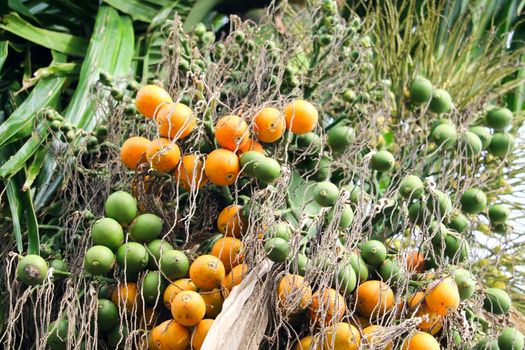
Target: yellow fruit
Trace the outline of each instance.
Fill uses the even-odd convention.
[[[193,332],[191,343],[193,349],[196,350],[200,350],[209,331],[213,324],[214,320],[210,319],[204,319],[198,323],[195,327],[194,331]]]
[[[206,310],[205,302],[199,293],[192,291],[182,291],[175,296],[171,302],[171,312],[175,321],[185,326],[193,326],[200,322],[204,318]]]

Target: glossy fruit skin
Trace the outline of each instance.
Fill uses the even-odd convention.
[[[416,201],[410,205],[408,210],[409,218],[411,222],[418,225],[422,225],[429,217],[428,213],[425,212],[425,208],[422,205],[421,201]]]
[[[257,134],[258,139],[264,142],[271,143],[276,141],[280,139],[284,133],[286,126],[286,122],[284,117],[278,109],[271,107],[264,107],[254,118],[255,123],[254,126],[254,130]]]
[[[264,157],[256,160],[255,164],[253,166],[253,175],[258,179],[266,183],[272,183],[280,177],[281,173],[281,167],[279,163],[274,159],[268,157]]]
[[[204,319],[198,323],[195,327],[194,331],[193,332],[191,343],[192,347],[192,349],[196,350],[200,350],[203,344],[207,334],[212,326],[214,321],[215,320],[209,319]]]
[[[171,310],[171,302],[176,295],[182,291],[189,290],[193,291],[197,291],[197,286],[188,278],[183,278],[171,283],[172,284],[168,285],[164,292],[163,298],[164,304],[168,310]]]
[[[150,305],[154,305],[162,302],[162,297],[166,288],[166,282],[161,274],[157,271],[149,271],[145,276],[142,283],[142,295],[146,303]]]
[[[219,314],[222,310],[222,306],[224,301],[223,295],[220,289],[216,288],[211,291],[204,291],[199,293],[205,302],[206,306],[206,310],[205,317],[211,319],[215,319]]]
[[[163,222],[161,218],[156,215],[150,213],[146,213],[138,216],[133,221],[130,226],[130,235],[133,240],[142,243],[151,241],[157,238],[160,234],[162,230]]]
[[[178,166],[173,173],[177,181],[187,192],[194,191],[203,187],[208,183],[208,179],[204,172],[204,164],[198,156],[194,154],[189,154],[184,156]]]
[[[318,348],[312,348],[312,338],[311,336],[307,336],[305,337],[300,339],[294,348],[294,350],[315,350]]]
[[[181,152],[179,147],[176,143],[171,143],[167,138],[162,138],[152,140],[147,149],[146,156],[148,161],[155,170],[166,173],[170,172],[176,168],[181,158]]]
[[[475,157],[477,158],[480,154],[483,148],[483,145],[481,139],[474,133],[470,131],[467,131],[461,135],[461,140],[463,144],[466,154],[469,157]]]
[[[349,147],[356,137],[355,132],[353,128],[349,126],[342,125],[340,126],[336,126],[329,130],[327,134],[327,142],[332,151],[336,153],[343,152]]]
[[[443,247],[442,246],[446,241],[449,231],[445,225],[440,222],[436,221],[432,221],[428,228],[429,235],[431,236],[431,240],[433,245],[439,248]]]
[[[432,140],[440,147],[446,150],[452,149],[455,145],[457,141],[457,134],[456,129],[454,125],[442,124],[437,126],[432,130],[431,135]]]
[[[315,201],[320,205],[324,207],[329,207],[333,206],[336,202],[338,198],[339,194],[339,190],[336,185],[330,182],[324,181],[316,184],[312,191],[312,195]]]
[[[240,171],[240,167],[239,158],[231,151],[224,149],[217,149],[208,154],[205,164],[205,173],[210,182],[216,185],[223,186],[229,186],[235,182]]]
[[[423,194],[424,190],[424,185],[422,181],[418,176],[412,175],[407,175],[401,182],[399,186],[399,193],[406,199],[416,198],[420,198]]]
[[[359,282],[362,283],[368,279],[369,273],[366,263],[361,256],[354,253],[353,252],[349,259],[349,261],[359,279]]]
[[[363,334],[362,343],[365,344],[372,349],[376,347],[382,346],[382,342],[378,339],[378,335],[380,336],[383,331],[384,333],[384,327],[376,325],[372,325],[365,327],[362,331]],[[382,350],[393,350],[393,342],[388,342],[385,347],[381,347]]]
[[[374,153],[370,161],[370,167],[374,170],[381,172],[386,172],[392,170],[395,164],[395,158],[390,152],[382,150]]]
[[[152,270],[157,268],[157,264],[159,263],[161,255],[166,252],[174,249],[172,245],[168,242],[160,239],[155,239],[147,244],[146,248],[149,254],[148,263],[148,269]]]
[[[236,286],[240,284],[244,278],[248,273],[248,265],[244,264],[239,264],[232,269],[221,282],[222,291],[224,292],[225,296],[228,296],[232,289]]]
[[[470,188],[462,195],[461,200],[462,209],[465,213],[472,214],[477,214],[484,210],[487,204],[487,199],[485,194],[482,190],[475,188]]]
[[[115,327],[120,322],[120,318],[117,306],[110,300],[106,299],[98,299],[98,308],[97,325],[99,331],[108,331]]]
[[[396,283],[402,280],[403,277],[401,267],[398,261],[393,259],[385,259],[379,267],[377,271],[382,280],[388,283]]]
[[[360,348],[361,338],[360,332],[357,328],[350,324],[345,322],[340,322],[330,327],[327,333],[325,342],[324,346],[326,349],[343,350],[357,350]]]
[[[285,261],[289,254],[289,246],[288,242],[281,238],[276,237],[268,240],[264,245],[264,249],[269,259],[277,263]]]
[[[496,204],[490,207],[488,212],[489,218],[492,224],[502,224],[506,223],[509,217],[510,213],[510,211],[508,207],[502,204]]]
[[[25,256],[18,262],[17,271],[17,277],[20,281],[26,285],[31,286],[42,284],[45,280],[47,276],[48,270],[48,266],[45,260],[41,256],[37,255],[30,254]]]
[[[488,150],[491,154],[498,157],[503,158],[509,155],[512,151],[514,147],[514,137],[508,133],[498,132],[493,134],[490,145],[489,144]]]
[[[233,204],[224,208],[220,213],[217,219],[217,226],[218,230],[226,236],[241,237],[246,230],[248,226],[241,214],[242,206]]]
[[[427,78],[417,76],[413,81],[410,86],[409,90],[411,99],[414,103],[419,104],[426,103],[432,98],[433,86],[431,82]]]
[[[149,257],[148,253],[145,247],[141,244],[134,242],[129,242],[124,244],[118,249],[117,254],[117,264],[123,269],[131,273],[136,273],[142,271],[146,267],[148,263]]]
[[[430,212],[438,216],[438,218],[444,218],[449,216],[452,211],[453,207],[450,197],[448,194],[438,190],[434,190],[431,196],[427,202],[427,207]]]
[[[115,349],[123,349],[125,341],[129,333],[128,332],[126,325],[121,325],[123,326],[117,326],[110,330],[107,334],[107,343],[110,348]],[[154,349],[156,348],[151,348]]]
[[[382,315],[392,309],[394,302],[394,295],[392,290],[386,283],[375,280],[370,280],[358,285],[356,294],[357,308],[360,314],[366,317]]]
[[[487,112],[485,120],[488,126],[497,130],[501,130],[505,129],[512,124],[513,116],[512,112],[507,108],[495,107]]]
[[[163,137],[175,140],[179,140],[184,138],[189,135],[196,125],[196,119],[192,110],[186,105],[182,103],[171,103],[162,107],[158,112],[155,118],[158,124],[159,134]]]
[[[450,229],[452,229],[459,233],[461,233],[465,232],[467,228],[468,228],[470,223],[467,217],[461,213],[457,213],[457,214],[451,217],[447,225]]]
[[[439,344],[435,338],[431,335],[427,333],[422,332],[418,332],[405,339],[402,346],[402,350],[440,350],[441,348]]]
[[[486,127],[482,126],[475,126],[470,128],[470,131],[478,136],[482,144],[482,149],[487,149],[491,142],[492,136],[491,132],[489,131],[491,130]]]
[[[295,100],[284,107],[284,112],[287,128],[291,130],[295,134],[301,135],[310,132],[314,130],[317,125],[318,121],[318,111],[310,102],[302,100]]]
[[[91,229],[92,238],[95,245],[103,245],[115,251],[123,244],[124,240],[124,233],[122,228],[120,224],[115,220],[111,218],[103,218],[96,221],[93,225]]]
[[[357,277],[355,272],[350,264],[346,265],[340,265],[337,270],[333,277],[332,285],[334,289],[338,290],[341,294],[346,295],[350,295],[355,289],[357,285]]]
[[[121,191],[117,191],[108,196],[105,204],[105,208],[106,216],[111,218],[115,220],[122,225],[128,225],[137,215],[137,203],[134,197],[130,194],[126,192]]]
[[[259,164],[258,160],[265,158],[265,156],[259,152],[255,151],[249,151],[244,153],[239,157],[240,161],[240,165],[242,169],[242,172],[245,173],[250,176],[254,176],[254,166]]]
[[[47,330],[49,334],[47,341],[47,344],[51,350],[64,350],[67,348],[68,334],[68,320],[63,319],[53,321],[49,324]]]
[[[233,151],[237,149],[249,141],[249,132],[247,123],[240,117],[236,115],[228,115],[219,119],[216,124],[215,129],[215,137],[219,145],[224,148]]]
[[[218,240],[214,244],[211,249],[210,254],[219,258],[225,267],[225,271],[228,272],[243,261],[243,243],[239,239],[232,237],[223,237]]]
[[[445,239],[445,255],[450,259],[460,262],[464,261],[468,256],[470,249],[468,242],[464,239],[452,234],[448,234]]]
[[[525,345],[524,337],[520,331],[513,327],[505,327],[501,333],[498,337],[498,345],[500,350],[523,350]]]
[[[312,300],[308,311],[308,315],[315,324],[331,325],[340,322],[347,309],[346,303],[342,295],[335,290],[330,288],[331,289],[317,290],[312,296]]]
[[[345,204],[342,210],[338,215],[340,215],[339,228],[345,229],[351,226],[352,222],[353,222],[354,214],[352,208],[349,204]],[[333,221],[335,216],[334,211],[335,213],[335,208],[333,208],[329,210],[327,214],[327,218],[328,222],[332,222]]]
[[[313,132],[309,132],[297,136],[296,139],[297,146],[305,151],[308,150],[310,154],[319,153],[322,148],[322,141],[320,137],[317,133]]]
[[[445,278],[436,285],[432,287],[427,293],[425,300],[427,306],[429,310],[438,314],[442,316],[445,316],[454,311],[459,307],[460,299],[459,291],[455,281],[451,278]]]
[[[112,251],[108,248],[100,245],[96,245],[87,250],[84,259],[84,269],[93,275],[105,275],[111,271],[114,265],[115,261],[115,256]]]
[[[379,241],[375,240],[370,240],[361,245],[361,255],[366,263],[373,266],[377,266],[381,265],[386,258],[387,254],[387,250],[383,243]]]
[[[312,296],[312,290],[309,284],[304,279],[302,276],[293,274],[287,274],[282,277],[278,284],[276,292],[278,301],[279,308],[287,313],[297,313],[307,308],[311,302]]]
[[[193,326],[200,322],[204,318],[206,310],[206,306],[204,301],[199,293],[192,291],[182,291],[175,296],[171,303],[171,311],[175,321],[184,326]]]
[[[416,292],[416,293],[409,295],[407,299],[407,303],[410,310],[410,312],[415,312],[415,316],[424,318],[417,326],[418,330],[430,331],[434,330],[441,320],[441,316],[434,312],[430,311],[428,307],[425,302],[425,292]]]
[[[135,170],[140,162],[145,159],[145,154],[150,143],[150,141],[143,137],[135,136],[127,139],[122,145],[121,150],[120,156],[123,163],[131,170]]]
[[[297,274],[303,276],[305,275],[307,270],[307,265],[308,267],[310,263],[310,259],[305,255],[301,253],[297,253],[297,254],[292,260],[289,267],[289,272],[293,274]]]
[[[166,252],[161,256],[160,261],[159,268],[162,273],[169,279],[173,281],[181,278],[187,275],[189,267],[189,261],[186,255],[182,251],[178,250],[171,250]]]
[[[189,329],[173,320],[167,320],[157,326],[151,331],[149,341],[149,350],[162,350],[166,349],[173,350],[186,350],[190,344],[191,337]]]
[[[158,112],[163,105],[172,102],[170,95],[162,88],[154,85],[146,85],[140,88],[135,99],[135,104],[136,108],[141,114],[150,119],[153,119],[155,112],[159,113]]]
[[[485,310],[497,315],[507,314],[509,311],[512,304],[511,298],[509,296],[504,290],[497,288],[488,288],[485,293],[485,297],[484,301],[483,306]]]
[[[450,95],[446,90],[440,89],[435,89],[432,94],[432,98],[430,102],[429,109],[433,112],[437,114],[447,113],[451,110],[452,106],[452,99]]]
[[[201,255],[190,266],[189,274],[191,279],[196,286],[202,290],[211,290],[218,287],[226,275],[224,266],[221,261],[217,257],[210,255]]]
[[[475,291],[476,283],[471,273],[465,269],[459,268],[454,272],[454,279],[457,285],[460,297],[462,301],[469,299],[473,295]]]

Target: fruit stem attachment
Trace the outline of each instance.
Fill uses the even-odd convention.
[[[54,269],[53,268],[53,273],[54,275],[67,276],[71,276],[72,274],[71,272],[65,271]]]

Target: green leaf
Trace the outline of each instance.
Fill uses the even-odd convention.
[[[21,197],[21,193],[19,189],[19,181],[18,177],[14,177],[7,180],[4,183],[8,203],[11,214],[11,220],[13,227],[13,233],[16,244],[17,249],[19,253],[23,253],[23,240],[20,219],[23,214],[23,205]],[[9,153],[7,148],[2,148],[0,151],[0,163],[4,163],[7,159],[8,153]]]
[[[28,231],[28,254],[33,254],[40,255],[40,243],[39,230],[38,223],[33,204],[32,196],[31,191],[23,192],[22,199],[24,208]]]
[[[0,72],[2,68],[4,63],[5,63],[8,53],[8,41],[0,41]]]
[[[85,39],[68,34],[48,30],[36,27],[31,24],[20,17],[15,13],[11,13],[4,17],[0,28],[12,33],[34,43],[59,52],[74,56],[83,57],[86,51],[87,43]]]
[[[195,26],[195,25],[202,21],[213,8],[217,5],[223,1],[221,0],[197,0],[197,1],[192,8],[185,21],[184,20],[183,28],[185,32],[190,32]]]
[[[28,191],[32,185],[34,181],[40,172],[45,158],[47,153],[47,149],[43,147],[37,151],[31,164],[27,169],[26,174],[26,179],[22,187],[22,191]]]
[[[29,8],[22,3],[22,1],[18,0],[8,0],[8,7],[15,12],[20,14],[26,17],[30,18],[38,23],[39,23],[38,19],[32,14]]]
[[[0,124],[0,146],[4,145],[10,142],[14,141],[14,136],[20,131],[32,123],[36,115],[44,108],[50,106],[55,107],[66,79],[65,77],[54,77],[42,80],[41,80],[26,99],[11,115],[4,123]]]
[[[112,6],[122,12],[131,16],[134,20],[141,21],[149,23],[158,12],[158,8],[146,4],[142,1],[134,0],[102,0],[106,3]]]

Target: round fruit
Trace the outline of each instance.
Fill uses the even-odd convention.
[[[371,325],[366,327],[362,330],[363,336],[362,341],[368,348],[372,349],[379,348],[383,350],[393,350],[393,343],[394,342],[390,341],[385,344],[384,337],[382,336],[384,333],[384,327],[377,325]]]
[[[214,320],[212,319],[204,319],[201,321],[196,325],[192,335],[191,342],[192,349],[196,350],[200,350],[209,331],[213,324]]]
[[[367,280],[369,272],[366,263],[361,256],[354,253],[352,253],[349,259],[349,261],[356,274],[359,278],[359,282],[363,282]]]
[[[291,234],[292,234],[290,226],[287,222],[277,222],[270,227],[266,233],[265,236],[269,238],[273,238],[276,237],[281,238],[287,241],[287,243],[290,239]]]
[[[302,100],[296,100],[285,106],[284,111],[286,123],[287,128],[291,130],[294,134],[304,134],[313,131],[317,125],[318,121],[318,112],[316,108],[309,102]]]
[[[390,152],[382,150],[374,153],[370,161],[370,165],[372,169],[381,172],[386,172],[392,170],[395,164],[395,158]]]
[[[411,222],[415,224],[419,225],[423,224],[428,217],[428,215],[426,215],[425,209],[420,201],[416,201],[409,206],[408,213],[410,221]]]
[[[147,266],[149,257],[148,253],[145,247],[139,243],[133,242],[129,242],[124,244],[118,249],[117,254],[117,264],[123,269],[131,273],[136,273],[141,271]]]
[[[422,332],[418,332],[410,336],[405,339],[402,346],[402,350],[440,350],[441,348],[439,344],[435,338],[431,335],[427,333]]]
[[[312,338],[311,336],[307,336],[305,337],[300,339],[299,341],[294,348],[294,350],[314,350],[318,348],[312,348]]]
[[[475,188],[470,188],[462,195],[461,200],[460,199],[463,212],[470,214],[477,214],[484,210],[487,204],[487,199],[485,194],[482,190]]]
[[[189,270],[190,278],[197,287],[203,290],[211,290],[218,287],[223,279],[225,278],[225,269],[223,264],[217,257],[210,255],[202,255],[195,260],[191,265]]]
[[[96,245],[87,250],[84,259],[84,269],[93,275],[105,275],[110,272],[113,267],[115,263],[115,256],[112,251],[108,248],[100,245]]]
[[[481,152],[483,148],[482,142],[480,138],[474,133],[470,131],[467,131],[461,135],[461,140],[464,147],[466,151],[466,155],[470,157],[476,156],[477,158]]]
[[[160,261],[160,256],[166,252],[174,249],[172,245],[168,242],[160,239],[156,239],[148,243],[146,247],[149,254],[148,263],[148,269],[156,269],[158,264]]]
[[[333,325],[328,329],[324,345],[326,349],[343,350],[356,350],[360,349],[361,336],[359,330],[355,327],[345,322],[346,323],[341,322]]]
[[[159,135],[174,140],[182,139],[189,135],[196,125],[196,118],[191,109],[183,103],[171,103],[162,107],[158,112],[155,118],[158,124]]]
[[[354,216],[354,214],[351,205],[347,204],[345,204],[342,211],[341,212],[336,214],[335,211],[336,208],[334,207],[329,210],[327,214],[327,219],[329,223],[333,222],[336,216],[336,215],[340,217],[339,226],[340,228],[344,229],[348,228],[352,224]]]
[[[357,305],[357,309],[360,314],[366,317],[382,315],[392,309],[394,305],[394,295],[392,289],[384,282],[375,280],[371,280],[363,283],[358,286],[356,294]]]
[[[331,289],[325,289],[321,291],[317,291],[313,294],[311,303],[307,314],[314,323],[327,325],[339,323],[346,311],[346,304],[342,295],[335,290],[330,288]]]
[[[524,350],[525,341],[524,337],[520,331],[513,327],[505,327],[501,333],[498,337],[498,345],[500,350]]]
[[[429,226],[429,235],[431,238],[432,244],[438,248],[441,248],[442,246],[446,241],[447,236],[449,231],[445,225],[437,221],[432,221],[430,225]]]
[[[269,259],[276,263],[285,261],[289,254],[289,246],[288,242],[281,238],[276,237],[268,240],[264,245],[264,249]]]
[[[303,150],[308,151],[309,154],[316,154],[320,152],[322,148],[322,142],[321,137],[317,134],[313,132],[309,132],[296,137],[297,146]]]
[[[215,137],[219,145],[224,148],[233,151],[237,149],[249,141],[249,132],[247,123],[240,117],[236,115],[227,115],[218,120],[215,126]]]
[[[450,259],[456,260],[460,262],[465,260],[468,256],[470,249],[467,241],[463,238],[458,237],[452,234],[448,234],[445,239],[445,255]]]
[[[26,285],[31,286],[38,285],[42,284],[45,280],[47,276],[48,270],[48,266],[46,262],[43,258],[38,255],[27,255],[20,260],[17,267],[17,277],[20,281]]]
[[[338,198],[339,194],[339,190],[336,185],[330,182],[324,181],[325,182],[320,182],[315,185],[312,192],[313,197],[316,202],[320,205],[324,207],[329,207],[333,206],[336,202]]]
[[[425,256],[419,252],[417,251],[412,251],[407,254],[406,261],[406,267],[407,271],[412,272],[420,273],[424,272],[425,266]]]
[[[241,213],[242,207],[238,205],[231,205],[224,208],[220,213],[217,219],[217,226],[219,231],[227,236],[240,237],[246,230],[248,226],[245,219],[243,218]]]
[[[414,80],[410,86],[409,90],[411,99],[414,103],[418,104],[427,103],[432,97],[433,89],[433,85],[427,78],[417,76]]]
[[[106,216],[116,220],[119,224],[124,225],[128,225],[137,215],[137,203],[134,197],[130,194],[122,191],[118,191],[111,194],[107,199],[105,203],[105,208]]]
[[[454,272],[454,279],[457,285],[461,301],[469,299],[473,295],[475,291],[476,283],[471,273],[465,269],[459,268]]]
[[[419,198],[422,196],[424,189],[424,184],[420,178],[414,175],[407,175],[401,182],[399,186],[399,193],[406,199],[412,199]]]
[[[119,324],[120,320],[118,309],[115,304],[111,301],[107,299],[98,299],[97,323],[99,331],[108,331],[114,327]]]
[[[223,186],[229,186],[235,182],[240,171],[240,167],[239,158],[232,151],[225,149],[217,149],[208,154],[204,168],[205,173],[210,182],[216,185]]]
[[[107,342],[108,346],[112,349],[122,349],[124,346],[125,341],[129,334],[126,325],[119,325],[110,330],[107,334]],[[157,349],[154,347],[152,347],[152,349]]]
[[[488,126],[497,130],[501,130],[506,128],[512,124],[513,116],[512,112],[509,109],[505,108],[496,107],[488,111],[486,115],[486,122]]]
[[[193,191],[200,189],[208,183],[208,179],[204,172],[204,165],[201,159],[199,159],[199,156],[194,154],[184,155],[178,167],[175,169],[174,174],[175,178],[180,185],[188,192]]]
[[[127,312],[131,312],[137,309],[137,305],[138,287],[136,283],[129,282],[125,284],[119,284],[113,292],[111,300],[113,301],[113,303],[119,307],[123,306]]]
[[[356,135],[354,129],[349,126],[336,126],[328,131],[327,136],[327,142],[329,146],[333,152],[341,152],[345,151],[354,140]]]
[[[102,218],[94,223],[91,230],[93,241],[96,245],[102,245],[114,250],[118,249],[124,242],[124,233],[122,228],[120,224],[115,220],[111,218]]]
[[[215,289],[211,291],[204,291],[199,293],[205,302],[206,306],[206,312],[205,317],[208,318],[215,319],[219,314],[221,312],[224,299],[220,289]]]
[[[357,285],[357,277],[355,272],[350,264],[346,265],[340,265],[337,270],[336,274],[334,274],[333,279],[332,286],[342,294],[344,295],[348,295],[353,292]]]
[[[304,276],[310,263],[310,259],[305,255],[301,253],[298,253],[292,260],[290,263],[289,270],[290,273],[298,274],[302,276]]]
[[[239,159],[240,159],[240,165],[242,169],[243,173],[245,173],[250,176],[254,176],[254,168],[256,165],[259,166],[259,160],[266,158],[264,155],[259,152],[255,151],[249,151],[242,154]]]
[[[266,153],[264,148],[262,144],[255,140],[251,138],[245,144],[240,146],[236,152],[237,154],[241,154],[241,155],[246,152],[253,151],[254,151],[263,155]]]
[[[502,224],[506,223],[509,217],[510,213],[510,211],[507,206],[506,206],[502,204],[495,204],[489,208],[488,214],[491,222],[493,224]]]
[[[378,271],[377,271],[379,275],[383,281],[390,282],[390,281],[395,283],[401,281],[403,276],[400,264],[396,260],[392,259],[385,259],[379,267]]]
[[[47,345],[53,350],[62,350],[67,348],[68,336],[68,321],[63,319],[57,320],[49,323],[47,331],[48,331]]]
[[[151,305],[155,305],[158,301],[160,297],[164,294],[166,287],[165,281],[159,271],[149,271],[145,276],[142,283],[142,295],[146,303]]]
[[[165,349],[174,350],[184,350],[188,348],[190,344],[191,336],[189,329],[186,327],[173,320],[168,320],[153,328],[149,337],[149,349],[154,350],[161,350]]]
[[[410,309],[415,311],[415,316],[424,318],[417,326],[419,330],[428,331],[434,330],[442,317],[436,313],[429,310],[428,307],[424,301],[425,297],[425,292],[417,292],[407,297],[407,302]]]
[[[171,250],[166,252],[161,256],[159,265],[159,269],[165,277],[166,276],[169,280],[176,280],[186,276],[189,268],[189,261],[186,255],[182,251],[178,250]]]
[[[205,302],[199,293],[192,291],[182,291],[175,296],[171,302],[171,312],[174,320],[184,326],[193,326],[200,322],[204,318],[206,310]]]
[[[248,272],[248,266],[245,264],[241,264],[234,267],[223,280],[221,283],[221,285],[226,294],[224,295],[228,295],[234,287],[240,284]]]
[[[452,107],[452,99],[450,95],[446,90],[440,89],[435,89],[432,94],[432,98],[429,106],[430,110],[435,113],[438,114],[446,113],[450,111]]]
[[[487,149],[491,142],[492,136],[492,135],[489,128],[482,126],[475,126],[470,128],[470,131],[478,136],[482,144],[482,149]]]
[[[431,212],[441,218],[447,217],[453,211],[453,206],[449,195],[439,190],[435,190],[432,195],[427,202],[427,206],[430,211]]]
[[[142,160],[145,160],[145,154],[150,143],[150,142],[147,138],[135,136],[127,139],[122,145],[121,150],[120,156],[123,163],[131,170],[135,170]]]
[[[283,116],[278,109],[271,107],[266,107],[261,110],[254,118],[255,123],[254,126],[254,130],[257,134],[259,140],[269,143],[274,142],[281,138],[284,132],[286,126],[286,122]]]
[[[157,238],[160,234],[162,230],[163,222],[161,218],[156,215],[150,213],[146,213],[138,216],[133,221],[130,226],[130,236],[134,241],[141,242],[148,242],[153,240]]]
[[[243,245],[241,241],[233,237],[223,237],[216,241],[213,246],[211,250],[210,254],[219,258],[223,264],[227,273],[234,267],[243,262],[243,257],[242,253],[243,249]]]
[[[181,157],[181,153],[180,149],[178,145],[165,138],[159,138],[159,139],[152,140],[147,149],[146,156],[148,161],[154,169],[160,172],[169,172],[176,168],[179,163]]]
[[[485,297],[483,306],[485,310],[498,315],[505,314],[509,312],[512,303],[511,299],[507,293],[503,290],[498,288],[488,288],[485,293]]]
[[[437,126],[432,130],[431,135],[432,140],[438,145],[436,146],[442,147],[447,150],[452,149],[455,145],[457,141],[457,134],[456,129],[454,125],[446,124],[442,124]]]
[[[458,213],[453,216],[450,219],[448,226],[450,229],[454,230],[459,233],[464,233],[462,232],[466,231],[469,226],[469,221],[467,217],[461,213]]]
[[[164,291],[163,300],[166,307],[171,311],[171,302],[176,295],[181,292],[189,290],[193,291],[197,291],[197,286],[188,278],[184,278],[171,283]]]
[[[135,98],[135,104],[136,108],[141,114],[150,119],[152,119],[162,106],[169,103],[172,103],[172,100],[169,94],[162,88],[158,86],[152,85],[146,85],[140,88]]]
[[[432,287],[425,297],[426,304],[430,311],[434,312],[442,316],[445,316],[450,313],[455,311],[459,307],[460,299],[459,291],[455,281],[451,278],[445,278],[436,285]]]
[[[279,163],[274,159],[268,157],[264,157],[256,160],[255,164],[253,166],[253,176],[262,181],[266,183],[273,183],[276,179],[280,177],[281,173],[281,167]]]
[[[366,263],[373,266],[377,266],[381,265],[386,258],[387,254],[387,250],[384,244],[379,241],[375,240],[370,240],[361,245],[361,256]]]
[[[494,133],[487,151],[493,155],[501,158],[505,157],[511,153],[514,146],[514,137],[508,133]]]
[[[305,281],[303,277],[299,275],[287,274],[281,278],[277,288],[277,296],[280,307],[282,311],[286,310],[285,314],[296,313],[306,309],[309,305],[312,299],[312,290],[309,284]]]

